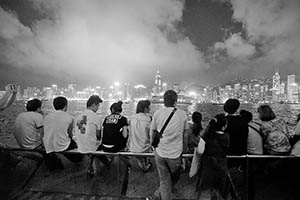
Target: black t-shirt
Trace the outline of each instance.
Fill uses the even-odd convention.
[[[122,132],[124,126],[128,126],[128,122],[127,118],[119,114],[109,114],[111,115],[107,116],[103,122],[103,134],[102,143],[108,145],[117,145],[117,146],[121,145],[124,141],[125,138],[123,137]]]
[[[243,155],[247,154],[247,148],[248,128],[248,123],[244,120],[238,115],[227,115],[226,117],[228,121],[227,127],[225,131],[229,134],[230,138],[230,145],[228,154],[231,155]]]
[[[215,133],[207,133],[204,135],[203,136],[204,141],[206,142],[205,147],[204,155],[219,158],[226,158],[226,154],[227,155],[230,143],[230,141],[228,133],[224,132],[226,133],[221,134]]]

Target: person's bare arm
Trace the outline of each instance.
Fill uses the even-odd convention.
[[[39,127],[38,130],[40,134],[40,139],[43,146],[44,146],[43,141],[44,134],[44,130],[43,127]]]
[[[69,135],[69,136],[72,140],[73,136],[73,130],[74,120],[72,120],[72,122],[69,126],[67,131]]]
[[[189,140],[189,136],[191,133],[190,134],[190,129],[185,129],[183,133],[183,153],[186,153],[188,149],[187,150]]]
[[[128,130],[127,126],[124,126],[123,129],[122,134],[124,138],[127,138],[128,136]]]
[[[0,110],[3,110],[11,105],[14,101],[16,99],[17,89],[16,85],[12,84],[8,84],[5,88],[6,91],[2,98],[0,100]]]

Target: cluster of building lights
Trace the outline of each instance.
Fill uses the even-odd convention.
[[[76,91],[76,84],[70,84],[64,88],[59,88],[55,84],[49,87],[45,87],[41,89],[34,87],[27,87],[22,95],[19,86],[18,99],[38,98],[43,99],[53,99],[54,97],[62,95],[71,100],[85,100],[90,96],[94,94],[100,95],[105,100],[121,100],[125,101],[143,99],[149,99],[161,101],[164,92],[169,89],[173,89],[178,93],[180,97],[179,101],[186,101],[198,103],[224,103],[229,98],[236,98],[245,103],[274,103],[278,102],[293,103],[299,103],[299,91],[300,87],[296,81],[295,75],[288,75],[286,82],[280,80],[280,76],[278,70],[277,70],[270,81],[265,81],[256,79],[246,82],[239,82],[221,87],[211,86],[207,86],[201,89],[195,90],[182,90],[177,84],[171,85],[163,82],[159,70],[156,73],[153,87],[148,89],[145,85],[141,84],[135,85],[134,86],[129,83],[120,84],[120,82],[116,82],[108,88],[98,86],[96,87],[90,87],[86,88],[81,91]]]

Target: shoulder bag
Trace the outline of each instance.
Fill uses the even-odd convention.
[[[160,141],[160,137],[161,138],[164,131],[169,122],[174,114],[176,112],[177,108],[174,108],[170,114],[168,118],[160,131],[159,133],[157,130],[153,130],[153,140],[151,144],[154,148],[158,148],[157,147]]]

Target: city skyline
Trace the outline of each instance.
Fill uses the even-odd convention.
[[[287,81],[282,81],[279,71],[277,69],[272,78],[264,77],[260,79],[242,80],[233,80],[229,83],[221,85],[210,85],[199,87],[192,86],[188,88],[184,88],[177,84],[171,84],[164,81],[163,77],[158,70],[153,78],[153,85],[149,87],[142,84],[134,85],[127,82],[124,83],[116,82],[108,87],[99,86],[93,87],[90,86],[80,90],[76,86],[76,84],[69,84],[65,87],[60,87],[56,84],[46,87],[39,88],[37,87],[29,87],[25,88],[23,94],[21,87],[18,85],[18,90],[17,99],[24,100],[35,98],[46,100],[52,99],[58,96],[64,96],[71,100],[85,100],[94,94],[99,95],[106,101],[111,101],[122,100],[126,102],[133,101],[137,101],[141,99],[148,99],[154,102],[163,102],[163,93],[168,90],[171,89],[177,92],[179,96],[178,101],[180,103],[190,104],[195,103],[224,103],[227,99],[232,98],[239,99],[243,103],[300,103],[300,85],[296,80],[295,74],[287,75]]]
[[[170,0],[160,1],[136,1],[132,0],[122,1],[70,1],[0,0],[0,87],[10,82],[15,82],[23,87],[38,85],[42,87],[56,83],[62,85],[69,83],[75,83],[79,86],[92,85],[108,85],[116,81],[136,83],[144,82],[146,86],[152,84],[152,75],[159,69],[167,82],[186,85],[193,83],[205,85],[225,83],[235,78],[248,79],[260,76],[272,77],[275,68],[279,70],[284,78],[291,73],[299,77],[300,71],[300,2],[296,0],[286,1],[280,0],[276,1],[226,0],[222,1],[208,0],[174,1]]]

